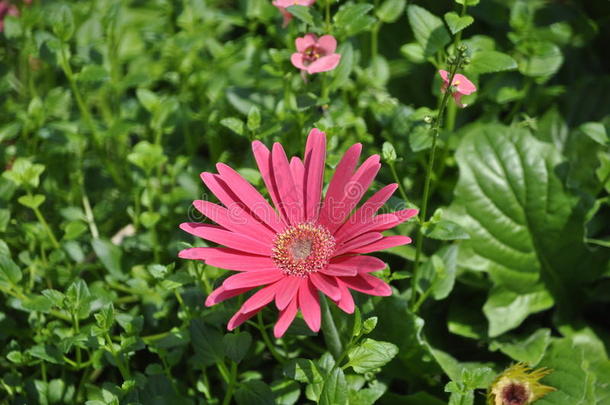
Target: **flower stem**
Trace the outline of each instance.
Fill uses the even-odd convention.
[[[421,303],[417,304],[417,288],[419,281],[419,269],[420,261],[423,245],[423,234],[422,227],[426,221],[431,181],[435,159],[438,135],[442,126],[444,113],[451,91],[451,86],[448,87],[443,96],[437,117],[432,128],[432,132],[433,140],[427,170],[420,216],[416,239],[416,253],[413,274],[413,282],[410,303],[411,310],[415,312],[416,308],[420,307]],[[462,53],[458,51],[456,61],[451,68],[448,80],[449,85],[453,83],[453,79],[461,62],[461,57]]]
[[[58,241],[48,223],[45,219],[38,207],[34,207],[36,208],[32,208],[38,220],[41,224],[47,233],[55,249],[60,249],[60,245]],[[31,193],[27,192],[29,193],[27,194],[31,196]]]
[[[278,353],[273,344],[266,331],[261,312],[259,312],[257,316],[258,325],[257,326],[263,338],[263,340],[269,351],[274,358],[278,363],[283,364],[285,361],[282,356]]]
[[[343,348],[337,328],[333,318],[332,313],[325,296],[320,299],[322,314],[322,330],[325,342],[329,350],[335,359],[339,359],[343,352]]]
[[[405,191],[402,183],[399,178],[395,167],[395,163],[393,162],[388,162],[392,174],[396,183],[398,184],[398,188],[402,198],[406,205],[408,202],[408,198]]]
[[[230,405],[233,394],[234,389],[237,382],[237,363],[231,360],[231,367],[229,376],[229,380],[227,388],[222,404],[225,405]]]

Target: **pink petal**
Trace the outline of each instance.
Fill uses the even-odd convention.
[[[307,72],[310,74],[320,73],[332,70],[336,68],[340,62],[341,56],[340,54],[331,54],[329,55],[323,56],[316,60],[314,62],[307,66]]]
[[[240,312],[244,313],[248,313],[259,309],[267,305],[273,300],[278,288],[278,283],[276,283],[262,288],[252,295],[249,299],[245,301],[240,310]]]
[[[286,276],[283,280],[278,283],[278,290],[276,294],[275,300],[277,308],[281,310],[285,309],[295,296],[303,279],[303,278],[295,276]]]
[[[278,270],[262,270],[264,271],[246,272],[238,273],[227,278],[222,285],[227,290],[231,290],[247,288],[252,288],[276,282],[284,277],[283,273]]]
[[[300,158],[296,157],[291,157],[290,163],[290,167],[295,186],[299,190],[304,190],[304,185],[303,185],[305,170],[304,165]]]
[[[319,210],[323,185],[325,161],[326,149],[326,138],[325,133],[314,128],[309,133],[306,145],[304,161],[305,167],[305,177],[304,181],[305,187],[304,192],[305,212],[305,220],[309,221],[313,221],[317,219]]]
[[[291,63],[297,68],[303,70],[307,70],[307,66],[305,64],[305,57],[303,54],[299,53],[293,53],[291,56]]]
[[[320,330],[321,320],[321,314],[317,291],[313,285],[308,281],[301,284],[298,295],[299,305],[302,314],[305,321],[312,331],[317,332]]]
[[[192,203],[196,209],[208,218],[225,228],[236,233],[243,234],[257,239],[262,243],[272,244],[275,234],[269,228],[262,224],[244,211],[238,205],[234,205],[232,210],[210,202],[201,200],[197,200]]]
[[[370,295],[381,296],[390,296],[392,293],[391,287],[380,279],[371,275],[365,273],[361,273],[357,276],[353,277],[344,277],[340,279],[346,284],[348,288]]]
[[[449,83],[449,78],[450,74],[448,71],[444,70],[439,70],[439,73],[443,81],[448,85]]]
[[[268,270],[276,268],[275,264],[270,257],[253,255],[228,248],[198,247],[185,249],[180,251],[178,257],[185,259],[190,259],[203,260],[206,264],[217,267],[231,270],[242,271],[249,271]]]
[[[303,205],[293,179],[287,157],[283,148],[280,143],[275,143],[272,150],[273,175],[278,192],[281,201],[281,205],[289,220],[292,225],[297,225],[303,221]]]
[[[256,310],[251,312],[246,313],[242,313],[241,311],[236,312],[232,318],[228,321],[227,328],[230,332],[236,328],[258,313],[263,308],[260,308]]]
[[[325,55],[329,55],[335,53],[335,51],[337,47],[337,42],[335,38],[331,35],[323,35],[318,39],[317,43],[318,47],[322,50]]]
[[[457,91],[463,94],[464,95],[468,95],[476,91],[476,86],[465,76],[461,74],[456,74],[454,78],[454,82],[456,85]]]
[[[316,44],[317,40],[317,36],[313,34],[309,33],[310,34],[307,34],[303,37],[297,37],[295,41],[295,44],[296,48],[299,53],[303,53],[310,47]],[[290,5],[294,5],[293,1]]]
[[[339,256],[345,253],[349,253],[355,249],[368,245],[384,237],[380,232],[369,232],[358,236],[344,243],[335,251],[334,256]]]
[[[349,314],[353,313],[355,308],[355,304],[352,296],[350,292],[345,283],[343,283],[340,279],[336,279],[341,293],[340,299],[335,302],[340,309]]]
[[[339,300],[341,296],[341,292],[338,285],[335,277],[330,277],[318,272],[314,272],[309,275],[309,278],[315,287],[321,291],[334,301]]]
[[[252,148],[259,170],[272,200],[275,206],[286,225],[290,225],[287,217],[281,208],[281,202],[273,176],[272,168],[271,153],[264,144],[259,141],[254,141],[252,144]]]
[[[213,225],[197,223],[182,223],[180,226],[181,229],[191,234],[199,237],[234,249],[259,255],[265,255],[272,256],[271,244],[262,242],[261,241],[244,235],[228,231],[220,227]]]
[[[244,293],[250,290],[251,288],[236,289],[228,291],[222,286],[211,292],[208,296],[205,301],[205,305],[209,307],[210,306],[217,304],[223,301]]]
[[[467,105],[462,103],[461,101],[462,93],[455,91],[452,95],[457,106],[461,108],[465,108]]]
[[[362,147],[360,142],[351,146],[344,155],[336,167],[325,197],[323,205],[320,212],[319,221],[322,225],[326,225],[331,222],[335,215],[333,211],[336,204],[342,200],[345,188],[347,183],[350,179],[358,163]]]
[[[267,201],[255,188],[233,169],[222,163],[217,163],[217,170],[230,188],[249,209],[251,211],[266,224],[277,232],[281,232],[284,228],[279,219],[276,212]]]
[[[274,336],[277,338],[281,338],[295,318],[297,311],[297,304],[296,300],[292,300],[288,306],[284,310],[280,311],[278,319],[274,327]]]
[[[357,253],[370,253],[391,248],[397,246],[399,246],[411,243],[411,238],[405,236],[397,235],[395,236],[389,236],[372,243],[369,245],[358,248],[353,250],[352,252]]]
[[[332,234],[342,224],[360,200],[371,184],[378,172],[381,166],[379,163],[379,155],[371,155],[360,167],[347,183],[346,183],[342,199],[336,203],[332,210],[333,216],[327,224],[327,228]]]
[[[336,268],[344,268],[346,274],[350,269],[351,275],[355,275],[354,272],[358,274],[361,273],[367,273],[385,269],[387,265],[381,259],[371,256],[354,255],[350,256],[345,256],[331,259],[331,264]]]
[[[202,180],[211,191],[230,212],[235,214],[235,216],[245,218],[247,223],[253,223],[257,222],[261,224],[261,226],[268,228],[268,233],[272,235],[272,239],[277,231],[261,218],[257,218],[254,212],[252,212],[252,208],[260,210],[259,206],[250,207],[236,194],[234,188],[229,185],[220,175],[205,172],[201,174]]]
[[[361,224],[372,218],[398,188],[398,184],[394,183],[386,186],[377,192],[372,196],[352,215],[349,218],[338,230],[335,234],[336,241],[341,241],[347,236],[351,235],[358,230]]]

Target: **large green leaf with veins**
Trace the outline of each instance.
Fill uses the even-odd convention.
[[[527,295],[545,288],[549,290],[557,302],[568,302],[576,295],[571,288],[582,282],[591,280],[601,267],[591,265],[591,255],[585,249],[583,242],[583,211],[579,206],[579,197],[567,190],[560,176],[563,168],[561,155],[550,145],[539,141],[524,128],[512,128],[494,124],[474,126],[461,142],[456,155],[460,170],[455,202],[451,210],[451,218],[468,232],[471,238],[462,242],[460,264],[473,270],[486,271],[496,286],[519,295]],[[506,329],[516,327],[527,315],[549,306],[532,305],[528,307],[525,299],[519,320]],[[495,311],[485,311],[488,317],[504,313],[495,306]],[[504,332],[506,328],[498,327],[495,332]],[[496,324],[503,319],[492,319],[492,324]]]

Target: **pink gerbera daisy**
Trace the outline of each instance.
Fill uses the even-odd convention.
[[[239,272],[226,280],[206,298],[206,305],[210,306],[256,288],[262,287],[247,299],[228,324],[228,329],[233,330],[274,300],[280,315],[274,329],[275,337],[282,337],[299,310],[308,326],[316,332],[320,329],[321,319],[318,290],[326,295],[348,314],[354,312],[354,302],[349,289],[372,295],[387,296],[391,294],[390,286],[370,273],[386,268],[383,260],[362,254],[410,243],[408,236],[383,236],[383,232],[417,214],[417,210],[409,209],[387,214],[376,214],[397,188],[395,183],[382,188],[357,209],[357,205],[373,181],[381,166],[379,155],[373,155],[357,168],[362,146],[356,143],[345,154],[337,166],[326,193],[322,199],[326,146],[326,135],[314,128],[308,136],[304,159],[293,157],[289,161],[281,144],[275,143],[271,151],[259,141],[252,142],[253,152],[263,179],[275,208],[249,183],[233,169],[222,163],[217,164],[218,174],[203,172],[201,178],[224,206],[201,200],[193,202],[196,209],[218,225],[184,222],[180,227],[191,234],[226,247],[196,247],[183,250],[178,254],[181,258],[201,260],[210,265]]]

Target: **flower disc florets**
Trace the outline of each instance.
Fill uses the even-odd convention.
[[[304,277],[313,272],[323,269],[327,266],[330,259],[335,249],[335,240],[331,233],[323,226],[310,223],[303,223],[289,228],[282,232],[277,234],[274,240],[273,254],[272,258],[278,268],[288,275]]]

